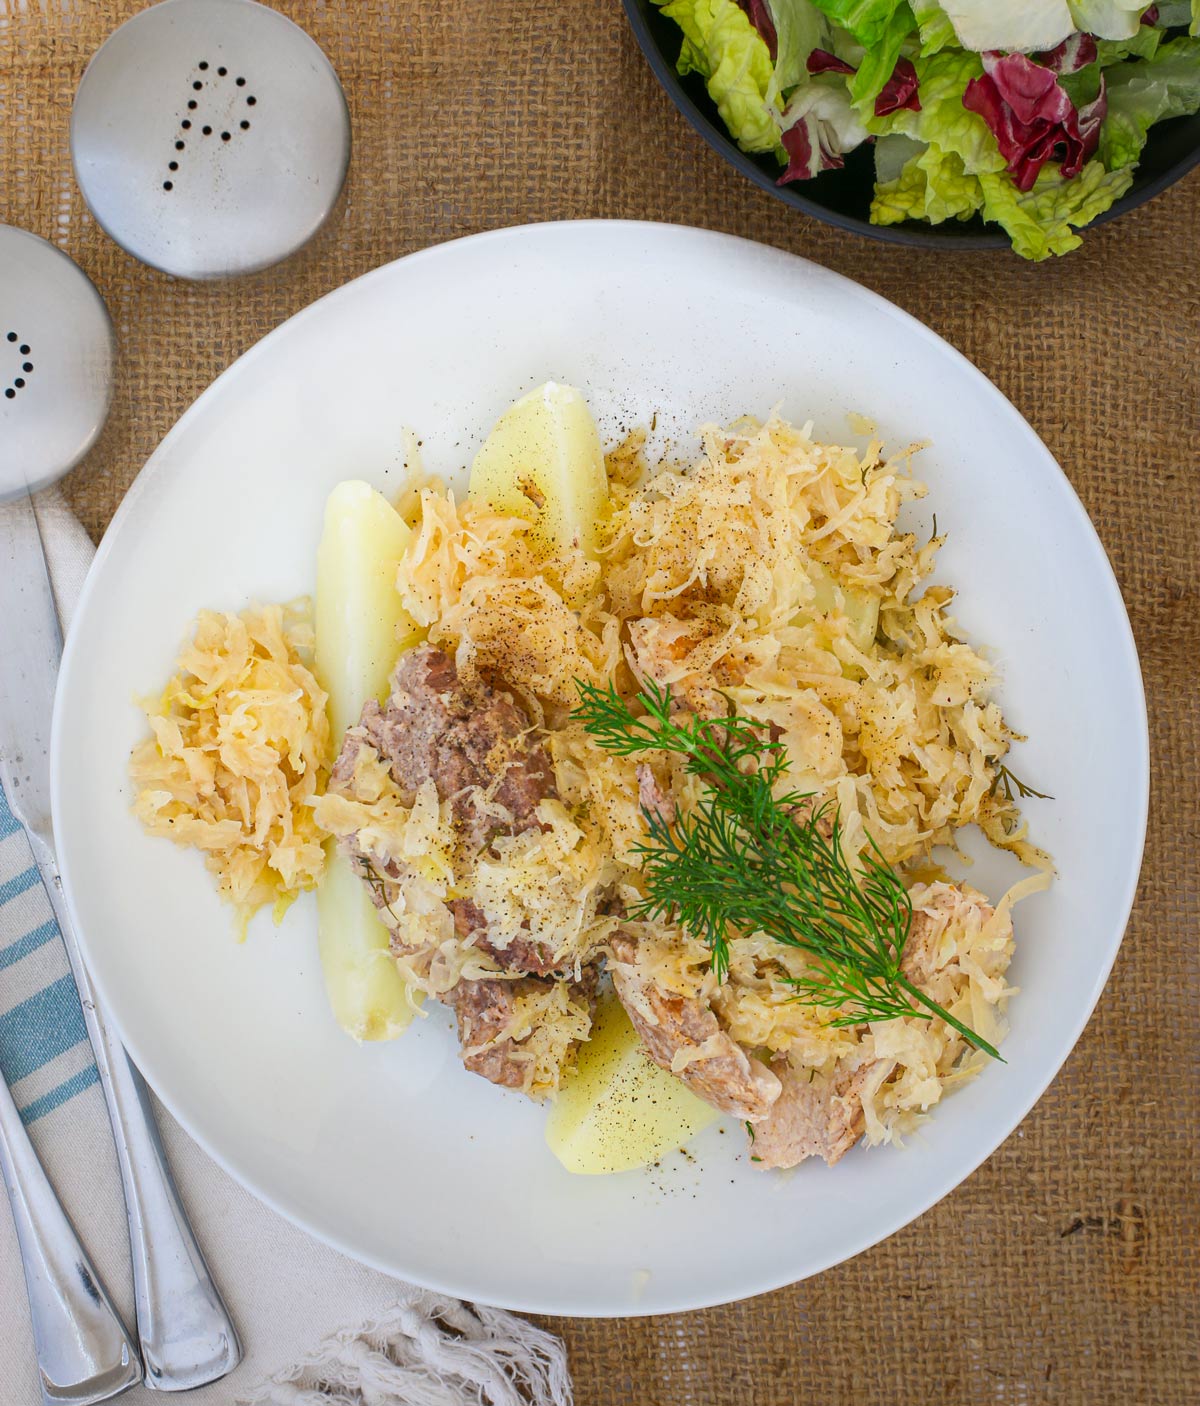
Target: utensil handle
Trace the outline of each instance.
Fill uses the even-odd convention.
[[[109,1399],[143,1379],[137,1352],[43,1170],[6,1083],[0,1078],[0,1164],[13,1215],[25,1277],[43,1397],[48,1406],[89,1406]]]
[[[147,1386],[162,1391],[183,1391],[216,1381],[232,1370],[242,1358],[239,1339],[192,1230],[167,1162],[145,1082],[107,1023],[97,1001],[65,903],[55,857],[48,847],[34,836],[34,854],[60,928],[80,998],[113,1131],[127,1211],[139,1336]]]

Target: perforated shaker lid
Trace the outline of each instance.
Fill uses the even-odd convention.
[[[71,119],[72,155],[81,192],[98,223],[131,255],[170,274],[195,280],[253,272],[290,256],[315,234],[333,210],[345,180],[350,150],[350,121],[343,91],[332,66],[314,40],[286,17],[251,0],[163,0],[118,27],[92,59],[78,90]]]
[[[53,245],[25,231],[0,224],[0,502],[48,485],[70,470],[91,449],[106,420],[111,398],[115,349],[111,320],[100,296],[82,269]]]

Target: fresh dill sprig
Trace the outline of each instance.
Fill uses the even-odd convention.
[[[685,755],[689,773],[728,780],[731,773],[740,776],[743,762],[768,759],[768,765],[779,760],[786,770],[782,744],[763,737],[762,725],[735,715],[719,719],[702,719],[689,712],[672,716],[671,689],[648,679],[638,697],[646,716],[636,717],[611,682],[605,690],[581,681],[577,686],[581,701],[573,714],[599,746],[624,757],[650,750],[669,750]]]
[[[999,1060],[996,1049],[907,980],[899,966],[912,921],[912,903],[901,881],[872,841],[856,872],[844,856],[839,813],[828,806],[817,807],[810,792],[779,792],[789,764],[783,744],[765,735],[763,725],[735,715],[704,720],[689,712],[672,713],[670,689],[648,681],[636,700],[645,711],[637,716],[611,683],[606,690],[581,682],[575,717],[599,746],[625,757],[660,750],[681,755],[687,772],[704,780],[706,789],[692,812],[669,823],[658,812],[643,808],[650,839],[635,846],[648,892],[635,916],[677,921],[709,948],[714,971],[723,979],[729,968],[728,934],[761,932],[809,956],[812,975],[788,979],[799,1000],[837,1012],[831,1023],[842,1027],[905,1016],[940,1017],[973,1045]]]
[[[1055,799],[1051,795],[1039,792],[1022,781],[1002,763],[998,768],[989,791],[989,796],[995,796],[999,789],[1003,790],[1006,799],[1012,803],[1014,787],[1019,798]]]

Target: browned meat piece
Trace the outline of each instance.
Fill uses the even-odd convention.
[[[343,740],[343,744],[331,771],[327,785],[330,791],[343,792],[352,780],[360,751],[367,739],[359,725],[348,729]]]
[[[611,945],[613,959],[609,965],[615,988],[652,1061],[670,1072],[676,1054],[698,1052],[678,1073],[678,1077],[701,1098],[722,1111],[754,1124],[766,1117],[782,1089],[778,1078],[759,1060],[747,1055],[720,1027],[715,1015],[702,1001],[663,991],[638,974],[635,964],[637,940],[622,929],[617,931]],[[653,1021],[645,1015],[645,1006],[653,1013]]]
[[[392,691],[384,709],[372,700],[364,707],[360,724],[348,731],[329,784],[332,790],[349,785],[361,747],[371,746],[387,764],[398,787],[409,797],[426,781],[432,779],[442,800],[449,801],[472,847],[478,849],[495,833],[517,833],[537,826],[536,807],[543,798],[555,795],[552,765],[543,744],[530,740],[531,719],[509,695],[481,681],[467,686],[460,679],[452,658],[427,644],[404,654],[392,677]],[[516,935],[506,946],[488,933],[483,912],[467,898],[449,902],[457,935],[491,956],[506,971],[546,975],[555,970],[554,953],[530,936]],[[353,835],[340,842],[371,892],[385,922],[394,927],[390,907],[399,894],[399,870],[381,868],[364,857]],[[497,815],[482,793],[492,790],[492,801],[510,812],[510,822]]]
[[[353,772],[358,749],[367,742],[387,761],[396,784],[409,796],[431,778],[442,800],[449,800],[473,847],[480,848],[492,833],[519,833],[536,825],[536,806],[544,798],[555,794],[552,764],[542,743],[530,739],[531,719],[512,697],[480,680],[468,687],[460,679],[454,662],[447,654],[427,644],[405,653],[392,676],[390,697],[383,708],[373,701],[365,705],[359,725],[349,730],[331,778],[331,787],[343,786]],[[481,794],[494,787],[491,798],[511,814],[511,823],[494,816],[480,804]]]
[[[538,801],[555,793],[552,765],[542,743],[530,741],[531,720],[513,698],[481,681],[467,688],[459,678],[453,659],[427,644],[405,653],[393,674],[391,694],[384,709],[372,700],[364,707],[360,724],[348,731],[330,780],[331,791],[349,784],[361,747],[370,746],[386,761],[397,785],[410,797],[426,780],[433,779],[441,800],[449,800],[474,849],[496,833],[517,833],[535,826]],[[460,939],[475,936],[475,945],[506,970],[544,974],[554,970],[553,954],[535,940],[517,937],[505,947],[488,937],[482,912],[466,899],[449,904]],[[341,845],[367,883],[386,923],[399,889],[389,881],[400,876],[367,863],[352,835]],[[511,813],[511,823],[496,815],[480,799],[494,783],[493,801]]]
[[[456,934],[464,941],[471,939],[478,950],[491,956],[502,969],[545,976],[556,970],[555,956],[548,946],[524,935],[515,936],[503,947],[489,936],[485,915],[471,899],[454,899],[448,905],[453,915]]]
[[[666,825],[672,825],[676,817],[676,808],[673,798],[661,787],[648,763],[640,763],[636,769],[638,783],[639,803],[643,811],[658,818]]]
[[[872,1066],[867,1066],[829,1082],[810,1079],[809,1073],[796,1070],[784,1055],[777,1055],[771,1064],[782,1083],[782,1092],[765,1119],[755,1125],[751,1152],[756,1165],[768,1168],[791,1168],[811,1156],[821,1156],[831,1167],[860,1139],[865,1124],[860,1090]]]
[[[445,998],[456,1012],[464,1067],[503,1087],[519,1089],[524,1085],[525,1072],[518,1045],[511,1040],[504,1040],[483,1050],[478,1047],[496,1039],[512,1016],[515,999],[527,986],[526,982],[497,979],[461,981]]]
[[[794,1069],[783,1055],[771,1062],[782,1081],[784,1091],[766,1120],[756,1126],[752,1152],[759,1166],[791,1167],[811,1156],[821,1156],[832,1166],[853,1146],[863,1132],[862,1087],[875,1065],[871,1063],[826,1082]],[[926,986],[941,968],[937,960],[937,946],[949,923],[964,927],[985,924],[995,911],[975,890],[945,883],[915,884],[910,893],[914,908],[912,924],[901,959],[901,971],[917,986]]]
[[[490,1045],[502,1033],[512,1016],[517,997],[551,985],[548,981],[529,977],[516,980],[494,979],[466,980],[460,982],[443,998],[456,1012],[464,1067],[502,1087],[521,1089],[526,1081],[525,1057],[518,1042],[506,1038]],[[584,968],[581,981],[571,983],[572,996],[594,1010],[598,976],[595,968]]]
[[[965,928],[973,924],[981,926],[993,917],[994,910],[978,892],[943,882],[914,885],[909,894],[914,907],[912,923],[901,958],[901,972],[916,985],[923,988],[933,977],[939,968],[936,962],[936,948],[948,924],[952,922]]]

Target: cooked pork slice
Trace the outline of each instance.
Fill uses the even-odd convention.
[[[431,778],[441,799],[449,801],[473,848],[479,848],[495,833],[519,833],[537,824],[536,807],[541,800],[555,794],[552,764],[543,744],[531,738],[532,719],[508,693],[477,679],[468,686],[459,677],[455,663],[445,652],[425,644],[405,653],[393,674],[390,695],[384,708],[371,700],[364,708],[359,725],[348,731],[330,785],[343,784],[353,773],[358,748],[369,742],[388,763],[395,783],[409,796]],[[483,799],[484,793],[511,818],[500,817]]]
[[[755,1125],[751,1151],[755,1164],[766,1168],[790,1168],[812,1156],[820,1156],[832,1167],[861,1137],[865,1123],[860,1090],[872,1066],[870,1064],[830,1082],[811,1077],[810,1072],[795,1069],[784,1054],[776,1056],[771,1063],[782,1084],[782,1092],[765,1119]]]
[[[517,998],[549,987],[552,982],[534,977],[512,980],[498,978],[461,981],[443,997],[456,1013],[464,1067],[502,1087],[521,1089],[525,1086],[527,1057],[522,1050],[521,1043],[512,1039],[499,1039],[512,1019]],[[595,968],[585,968],[580,981],[570,983],[571,996],[577,1004],[594,1009],[598,977]]]
[[[862,1089],[875,1064],[870,1062],[830,1081],[793,1068],[784,1054],[771,1061],[784,1089],[767,1119],[756,1125],[752,1152],[757,1164],[766,1167],[790,1167],[812,1156],[820,1156],[832,1166],[857,1142],[864,1129]],[[901,959],[901,972],[917,986],[925,987],[946,964],[939,960],[938,947],[947,927],[968,928],[981,926],[991,919],[995,911],[976,890],[942,882],[915,885],[909,893],[913,904],[913,920]]]
[[[491,1044],[502,1033],[512,1016],[516,997],[530,986],[524,981],[498,979],[462,980],[443,998],[456,1010],[464,1067],[501,1086],[522,1089],[525,1077],[524,1062],[519,1056],[519,1046],[510,1038]]]
[[[448,905],[453,915],[456,934],[463,941],[470,940],[477,949],[491,956],[502,969],[545,976],[556,970],[555,955],[546,944],[538,942],[528,935],[527,929],[512,937],[506,945],[501,945],[499,938],[490,935],[485,915],[473,901],[464,898],[452,900]]]
[[[900,971],[917,986],[924,987],[942,967],[937,950],[940,941],[949,924],[968,929],[980,927],[992,918],[994,911],[981,894],[973,890],[942,882],[914,885],[909,894],[913,907],[912,925],[901,956]]]
[[[656,817],[667,825],[672,825],[676,817],[676,808],[674,800],[662,787],[648,764],[641,763],[636,766],[638,785],[639,806],[647,813]]]
[[[616,991],[652,1061],[675,1074],[701,1098],[713,1106],[744,1121],[756,1123],[767,1116],[781,1089],[780,1081],[763,1062],[746,1054],[720,1027],[715,1015],[703,1001],[662,990],[639,973],[636,966],[637,939],[620,929],[611,942],[612,960],[608,965]]]
[[[454,661],[444,652],[425,644],[405,653],[393,674],[386,706],[369,701],[356,728],[349,729],[329,782],[332,791],[349,785],[362,747],[371,746],[387,764],[397,786],[410,798],[425,781],[433,779],[440,799],[449,801],[470,848],[478,851],[496,833],[519,833],[537,825],[536,808],[541,799],[555,795],[552,764],[542,743],[531,739],[532,719],[507,693],[480,680],[468,685],[460,679]],[[554,954],[533,938],[518,933],[506,944],[488,930],[483,912],[468,899],[449,903],[457,935],[493,957],[502,970],[543,975],[555,970]],[[354,834],[342,839],[342,847],[369,888],[385,922],[394,927],[392,906],[399,893],[399,870],[379,867],[364,856]]]
[[[346,730],[341,749],[332,768],[327,785],[328,790],[335,792],[345,792],[352,782],[360,751],[367,742],[367,737],[360,723]],[[371,707],[378,707],[369,703],[364,709],[364,713]]]

